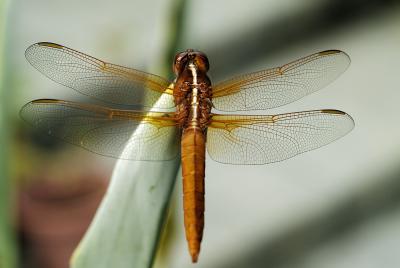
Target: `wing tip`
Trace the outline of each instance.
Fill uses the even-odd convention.
[[[328,49],[330,50],[325,50],[318,53],[318,54],[323,56],[326,55],[336,54],[345,53],[340,50],[334,49]]]
[[[332,114],[346,115],[346,113],[342,111],[334,109],[325,109],[320,111],[323,113]]]
[[[33,45],[35,45],[45,47],[49,47],[58,49],[62,49],[64,46],[54,43],[50,42],[39,42]]]
[[[55,99],[38,99],[34,100],[28,103],[29,105],[29,103],[34,104],[50,103],[63,103],[66,101]]]
[[[56,99],[35,99],[37,100],[33,100],[23,105],[19,112],[20,117],[25,121],[26,121],[24,117],[24,113],[26,112],[26,108],[30,106],[30,105],[41,104],[58,103],[65,103],[65,101]]]
[[[328,49],[330,50],[325,50],[318,53],[318,55],[322,56],[326,56],[338,54],[343,55],[348,61],[350,65],[351,60],[349,55],[345,52],[341,50],[335,49]]]
[[[31,101],[23,105],[19,112],[19,115],[22,120],[27,123],[30,124],[30,122],[26,119],[25,114],[26,116],[27,108],[35,101]]]
[[[348,131],[351,131],[355,126],[355,122],[353,118],[347,113],[339,110],[333,109],[323,109],[325,110],[321,110],[321,113],[337,115],[341,115],[347,117],[350,121],[352,125],[352,128]]]
[[[65,47],[63,46],[55,43],[49,42],[39,42],[31,45],[25,50],[25,56],[29,63],[30,61],[31,65],[32,63],[30,59],[30,55],[29,55],[33,48],[38,47],[48,47],[56,49],[62,49]]]

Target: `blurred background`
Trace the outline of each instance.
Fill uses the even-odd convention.
[[[136,1],[74,0],[67,1],[51,0],[0,0],[2,18],[0,28],[2,55],[0,62],[2,75],[0,132],[0,268],[24,267],[57,268],[68,267],[68,259],[87,228],[106,189],[115,161],[48,138],[45,134],[37,133],[19,118],[19,110],[28,101],[39,98],[53,98],[88,101],[74,91],[53,82],[38,72],[25,60],[24,51],[31,44],[42,41],[59,43],[110,62],[165,76],[171,75],[165,54],[172,63],[172,54],[187,48],[199,49],[208,55],[211,65],[210,76],[215,83],[233,75],[277,66],[318,51],[337,48],[348,53],[352,60],[350,67],[339,79],[324,89],[292,104],[267,112],[275,113],[328,108],[344,110],[354,118],[356,127],[349,135],[325,147],[276,164],[260,166],[234,166],[217,163],[208,158],[206,164],[206,199],[205,230],[198,267],[240,268],[249,267],[400,267],[400,132],[399,119],[400,1],[317,0],[187,1],[183,9],[182,26],[175,31],[170,29],[177,1],[169,0]],[[184,235],[181,196],[181,182],[178,176],[171,206],[169,220],[156,266],[177,268],[191,266]],[[167,51],[171,37],[179,39],[176,51]]]

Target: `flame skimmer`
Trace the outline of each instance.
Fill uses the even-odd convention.
[[[172,82],[155,75],[108,63],[55,43],[42,42],[30,46],[26,51],[26,57],[33,66],[52,80],[110,105],[139,106],[163,110],[176,107],[174,111],[156,111],[110,108],[105,106],[50,99],[39,99],[28,103],[21,109],[21,116],[28,122],[54,136],[98,154],[118,158],[134,160],[169,160],[177,156],[181,145],[184,196],[185,226],[189,249],[193,262],[197,262],[204,225],[204,189],[205,147],[214,161],[229,164],[265,164],[284,160],[299,154],[325,145],[345,135],[353,129],[355,123],[350,116],[342,111],[326,109],[271,115],[212,114],[211,108],[228,112],[270,109],[290,103],[320,89],[334,80],[348,67],[350,60],[347,54],[338,50],[329,50],[313,54],[282,66],[239,76],[212,86],[207,76],[208,58],[201,52],[189,50],[176,55],[173,68],[177,78]],[[141,131],[135,131],[140,125]],[[173,142],[172,148],[170,142],[172,136]]]

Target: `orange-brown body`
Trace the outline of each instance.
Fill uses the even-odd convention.
[[[188,50],[177,55],[174,64],[174,71],[177,76],[174,88],[174,97],[177,108],[177,116],[182,131],[181,148],[183,188],[184,221],[186,236],[190,253],[193,263],[197,261],[200,250],[200,246],[202,238],[204,225],[204,202],[205,186],[204,182],[205,172],[205,153],[206,133],[210,115],[211,107],[211,84],[209,79],[206,74],[208,70],[208,61],[204,53]]]
[[[186,236],[188,243],[189,251],[193,262],[197,261],[198,256],[200,249],[200,244],[202,239],[204,223],[204,201],[205,187],[204,183],[205,171],[205,137],[203,133],[193,128],[190,128],[185,130],[182,136],[181,147],[182,166],[183,188],[183,195],[184,221]]]

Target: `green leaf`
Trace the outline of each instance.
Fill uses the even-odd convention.
[[[92,267],[101,268],[107,268],[111,267],[118,268],[132,267],[139,268],[152,266],[169,202],[179,166],[179,157],[174,160],[157,162],[147,161],[136,161],[118,160],[113,173],[110,185],[101,205],[87,233],[74,253],[71,262],[72,268],[88,268]],[[175,137],[171,136],[169,149],[173,151]],[[145,131],[146,125],[139,125],[135,132]]]

